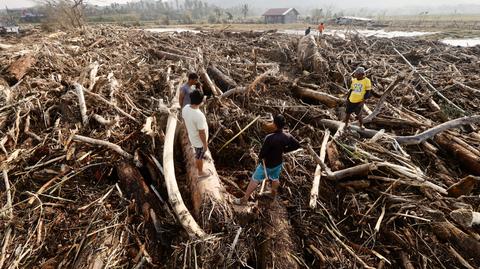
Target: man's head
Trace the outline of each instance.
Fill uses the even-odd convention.
[[[188,77],[188,84],[191,86],[196,84],[198,80],[198,75],[195,73],[193,72],[189,74]]]
[[[191,105],[200,105],[203,101],[204,96],[203,92],[199,89],[196,89],[189,93],[189,95],[191,100]]]
[[[322,23],[321,21],[321,25],[324,25],[323,21]]]
[[[279,114],[274,117],[274,123],[278,130],[282,130],[285,127],[286,123],[285,117],[281,114]]]
[[[363,79],[365,76],[365,68],[360,66],[359,67],[358,66],[354,72],[354,77],[358,79]]]

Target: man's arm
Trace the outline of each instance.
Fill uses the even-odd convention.
[[[183,108],[183,105],[185,93],[184,93],[183,89],[180,90],[179,99],[180,107]]]
[[[365,86],[366,87],[366,91],[364,97],[365,100],[371,97],[372,93],[372,86],[370,81],[368,79],[368,81]]]
[[[288,142],[285,148],[285,153],[286,153],[299,149],[301,146],[299,142],[292,136],[290,135]]]
[[[202,142],[205,153],[208,149],[208,144],[207,142],[205,129],[204,129],[197,131],[199,132],[199,136]]]

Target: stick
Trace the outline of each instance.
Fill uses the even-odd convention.
[[[470,265],[455,249],[451,246],[449,246],[449,251],[465,268],[470,269],[476,269]]]
[[[236,245],[238,242],[239,237],[242,231],[242,227],[238,227],[240,228],[238,229],[236,235],[232,244],[231,248],[227,257],[227,261],[230,260]]]
[[[423,75],[419,73],[415,67],[405,58],[403,54],[402,54],[395,48],[394,47],[395,52],[397,52],[403,60],[407,63],[414,73],[416,73],[423,82],[427,84],[429,88],[435,92],[436,94],[462,113],[465,114],[465,111],[459,107],[447,98],[434,87]]]
[[[397,76],[395,80],[389,85],[381,97],[376,106],[373,112],[369,115],[363,119],[364,124],[365,123],[368,123],[372,121],[380,112],[386,99],[389,95],[395,88],[398,83],[404,78]]]
[[[41,142],[43,142],[42,141],[41,137],[34,133],[30,131],[30,114],[28,114],[26,118],[24,130],[24,133],[36,140],[36,141]]]
[[[88,120],[86,104],[84,95],[83,91],[83,87],[78,83],[74,83],[75,91],[79,101],[79,106],[82,120],[82,124],[84,127],[88,125]]]
[[[107,141],[91,138],[79,135],[74,135],[73,138],[74,141],[84,142],[86,143],[103,146],[108,148],[116,152],[122,156],[128,159],[133,159],[133,156],[121,148],[120,146]]]
[[[265,163],[266,162],[262,159],[263,168],[264,172],[265,178],[262,183],[261,188],[259,194],[261,195],[264,191],[264,190],[266,183],[265,183],[268,179],[268,175]]]
[[[13,213],[12,200],[11,191],[10,182],[8,178],[8,173],[6,169],[2,170],[4,182],[6,190],[7,198],[7,202],[6,206],[8,209],[8,213],[10,220],[12,220],[14,216]]]
[[[315,209],[316,208],[319,189],[319,187],[321,176],[321,168],[319,164],[317,164],[315,171],[314,178],[310,195],[310,200],[309,205],[311,209]],[[325,161],[327,145],[329,138],[330,134],[330,130],[326,128],[321,146],[320,155],[320,160]]]
[[[223,145],[217,152],[218,153],[225,147],[229,144],[236,138],[249,128],[254,123],[262,116],[258,116],[253,120],[245,127],[238,133],[232,138]]]
[[[382,211],[380,216],[375,226],[375,231],[378,233],[380,229],[380,226],[385,214],[385,205],[382,207]]]

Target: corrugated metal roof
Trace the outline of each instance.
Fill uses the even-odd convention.
[[[298,12],[293,8],[274,8],[266,11],[262,16],[277,16],[284,15],[288,14],[291,10],[294,10],[298,15]]]

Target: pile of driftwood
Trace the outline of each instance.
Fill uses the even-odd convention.
[[[345,39],[326,36],[318,41],[311,35],[303,38],[268,32],[248,32],[152,33],[113,27],[96,27],[77,32],[38,33],[5,41],[0,50],[2,73],[0,97],[0,157],[3,179],[0,183],[0,222],[1,248],[0,267],[81,268],[127,267],[204,268],[220,267],[287,268],[394,267],[417,268],[480,267],[479,211],[480,141],[478,108],[480,91],[479,48],[452,48],[433,41],[368,38],[353,34]],[[254,168],[263,137],[271,131],[270,118],[280,112],[286,116],[291,134],[304,141],[305,148],[286,155],[280,197],[274,202],[260,195],[246,207],[231,205],[231,198],[241,196]],[[206,165],[214,174],[198,182],[191,149],[179,116],[178,90],[189,71],[197,71],[208,98],[204,108],[210,127],[210,153]],[[351,72],[359,65],[365,66],[374,86],[374,97],[366,103],[366,128],[343,129],[344,101]]]

